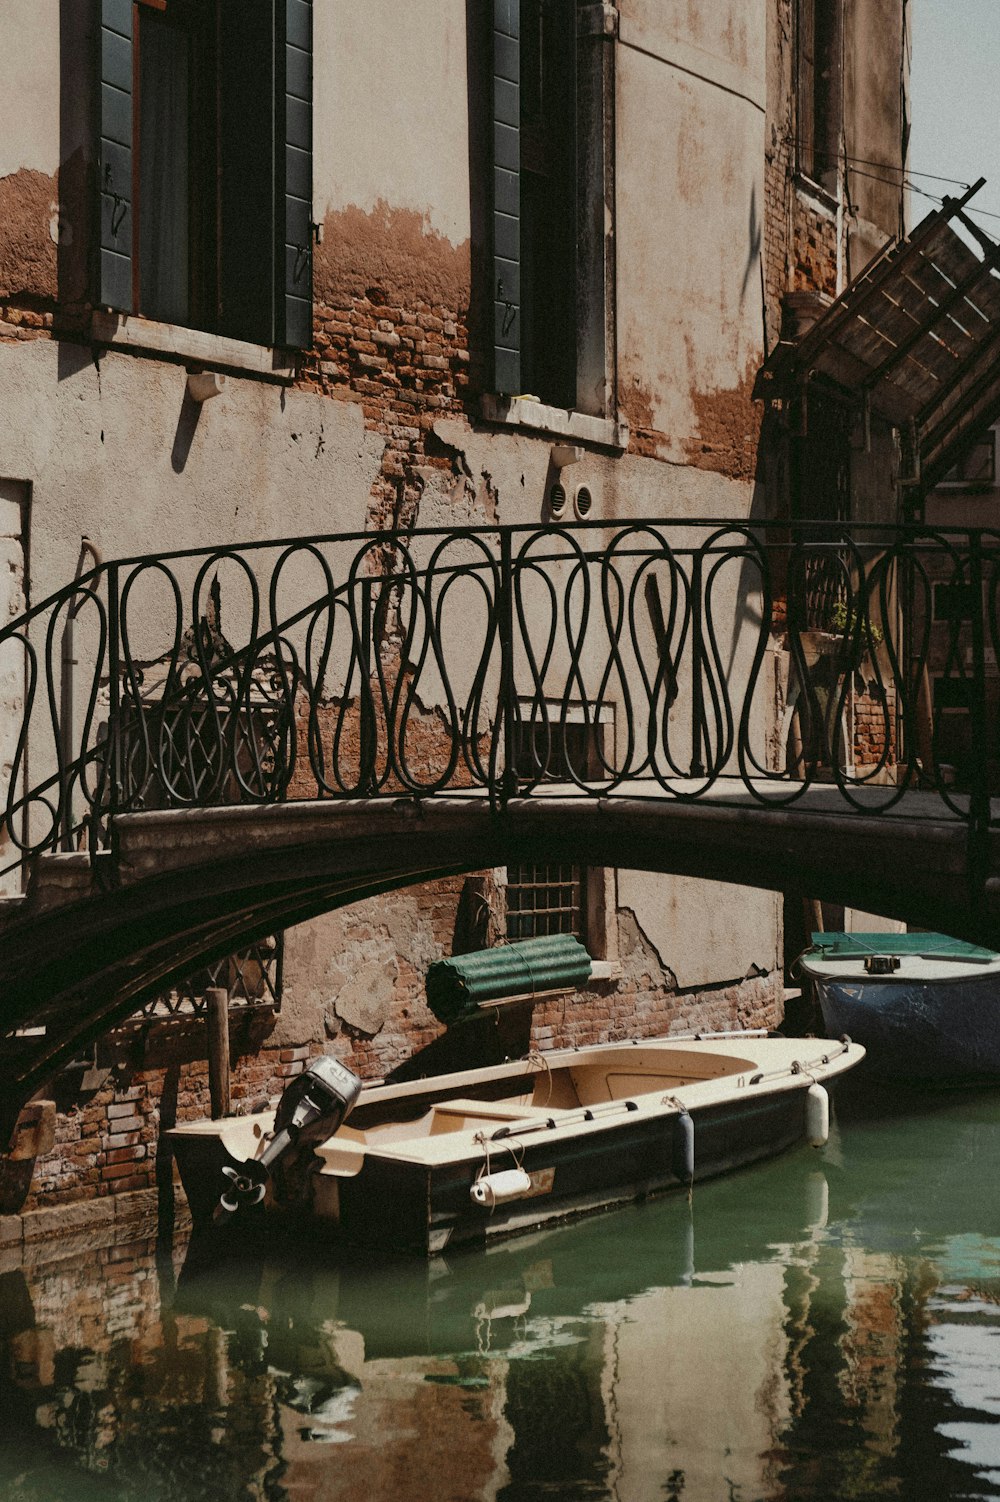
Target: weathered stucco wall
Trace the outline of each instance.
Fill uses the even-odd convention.
[[[0,95],[4,100],[4,127],[0,140],[0,179],[25,168],[54,177],[61,162],[59,103],[60,91],[60,47],[59,0],[5,0],[3,15],[4,46],[0,51]]]
[[[221,397],[199,405],[185,397],[186,373],[182,365],[40,339],[0,346],[0,404],[6,416],[0,432],[0,474],[30,477],[33,483],[32,562],[33,593],[37,600],[72,578],[82,532],[87,533],[108,557],[292,534],[364,529],[369,493],[384,445],[364,428],[363,414],[354,403],[331,402],[316,394],[247,379],[230,379]]]
[[[4,101],[4,127],[0,137],[0,322],[9,317],[8,300],[27,299],[29,306],[53,304],[58,297],[67,309],[84,297],[89,234],[88,165],[94,158],[90,137],[92,18],[90,6],[57,0],[8,0],[0,19],[4,47],[0,48],[0,96]]]
[[[729,4],[711,7],[623,5],[616,82],[618,135],[617,188],[619,394],[639,451],[680,464],[689,463],[749,481],[754,473],[758,419],[749,392],[763,353],[760,258],[762,246],[765,25],[764,7]]]
[[[471,235],[468,178],[469,117],[467,91],[465,0],[409,0],[405,6],[381,3],[361,7],[316,5],[314,43],[315,89],[327,105],[317,116],[314,128],[315,218],[320,221],[352,211],[374,217],[383,207],[403,221],[414,214],[425,238],[441,237],[454,246],[464,246]],[[336,231],[341,222],[335,217],[328,226]],[[428,246],[419,258],[429,262]]]
[[[908,67],[901,66],[900,45],[910,8],[909,0],[848,0],[848,24],[845,31],[845,149],[851,165],[850,196],[854,211],[848,222],[850,275],[857,275],[887,237],[903,231],[904,197],[900,188],[904,118],[908,95]]]

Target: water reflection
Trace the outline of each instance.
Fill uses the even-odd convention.
[[[623,1502],[756,1502],[761,1499],[1000,1497],[1000,1214],[990,1172],[1000,1144],[1000,1102],[975,1095],[927,1102],[841,1102],[832,1143],[696,1190],[693,1206],[671,1199],[433,1264],[333,1266],[308,1248],[220,1263],[218,1249],[197,1244],[164,1256],[149,1242],[0,1274],[0,1376],[3,1386],[0,1494],[14,1502],[104,1499],[369,1499],[619,1499]]]

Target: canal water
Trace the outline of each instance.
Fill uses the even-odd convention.
[[[1000,1496],[1000,1094],[888,1099],[858,1090],[839,1100],[831,1142],[695,1189],[692,1203],[673,1197],[434,1263],[338,1266],[308,1250],[288,1248],[263,1260],[147,1241],[0,1272],[0,1496],[7,1502],[241,1502],[383,1502],[532,1502],[615,1498],[625,1502],[755,1502],[759,1499],[944,1502]]]

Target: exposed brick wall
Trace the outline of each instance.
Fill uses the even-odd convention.
[[[817,290],[833,298],[837,294],[838,260],[838,231],[836,215],[833,210],[812,200],[804,192],[796,192],[794,202],[792,244],[793,255],[791,291]]]
[[[627,976],[616,982],[594,983],[586,994],[550,1001],[536,1008],[532,1031],[532,1044],[542,1049],[588,1045],[637,1038],[652,1038],[674,1033],[723,1031],[735,1028],[777,1028],[783,1017],[783,985],[779,975],[754,978],[700,992],[680,993],[658,982],[655,973],[641,978]]]
[[[388,289],[371,285],[363,294],[335,293],[333,302],[318,301],[315,308],[315,341],[313,351],[303,359],[298,385],[362,405],[366,427],[386,439],[382,462],[370,497],[369,524],[376,529],[416,525],[422,482],[416,471],[421,468],[451,469],[452,461],[430,432],[435,421],[446,413],[463,413],[469,409],[472,364],[467,323],[469,310],[419,298],[404,304]]]
[[[795,141],[797,117],[794,76],[795,17],[792,0],[770,0],[768,22],[768,91],[766,121],[764,235],[764,274],[769,348],[773,347],[782,330],[782,300],[786,292],[817,291],[834,297],[837,291],[837,222],[835,210],[819,198],[797,174]]]
[[[885,757],[885,765],[888,769],[895,764],[896,756],[895,735],[896,713],[896,686],[891,683],[884,685],[873,677],[863,677],[863,690],[855,692],[853,703],[854,731],[854,756],[856,765],[860,768],[876,765]]]
[[[788,288],[790,168],[788,139],[776,132],[775,144],[766,152],[764,181],[765,189],[764,240],[764,291],[768,350],[772,349],[780,336],[782,321],[782,298]]]
[[[0,342],[26,341],[42,337],[51,337],[55,320],[53,311],[22,306],[12,301],[0,301]]]
[[[207,1058],[207,1034],[203,1019],[187,1019],[134,1023],[109,1036],[101,1046],[101,1054],[115,1063],[102,1087],[92,1093],[80,1095],[70,1074],[53,1083],[58,1107],[54,1148],[36,1160],[29,1190],[11,1164],[0,1178],[0,1214],[27,1212],[44,1207],[162,1187],[161,1132],[179,1122],[203,1119],[211,1114]],[[232,1018],[231,1096],[236,1113],[251,1111],[273,1098],[305,1067],[310,1048],[260,1042],[260,1033],[270,1025],[266,1014]]]

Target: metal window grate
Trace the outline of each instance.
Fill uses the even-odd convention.
[[[570,934],[587,943],[586,893],[588,873],[585,867],[562,863],[524,862],[509,865],[506,895],[506,939],[511,942],[557,934]],[[547,721],[534,717],[522,721],[517,728],[515,751],[517,773],[526,780],[567,781],[595,773],[599,764],[601,728],[596,719],[590,723],[561,722],[557,716]]]
[[[523,863],[508,867],[507,903],[507,938],[511,942],[554,934],[571,934],[583,940],[583,871],[578,865]]]

